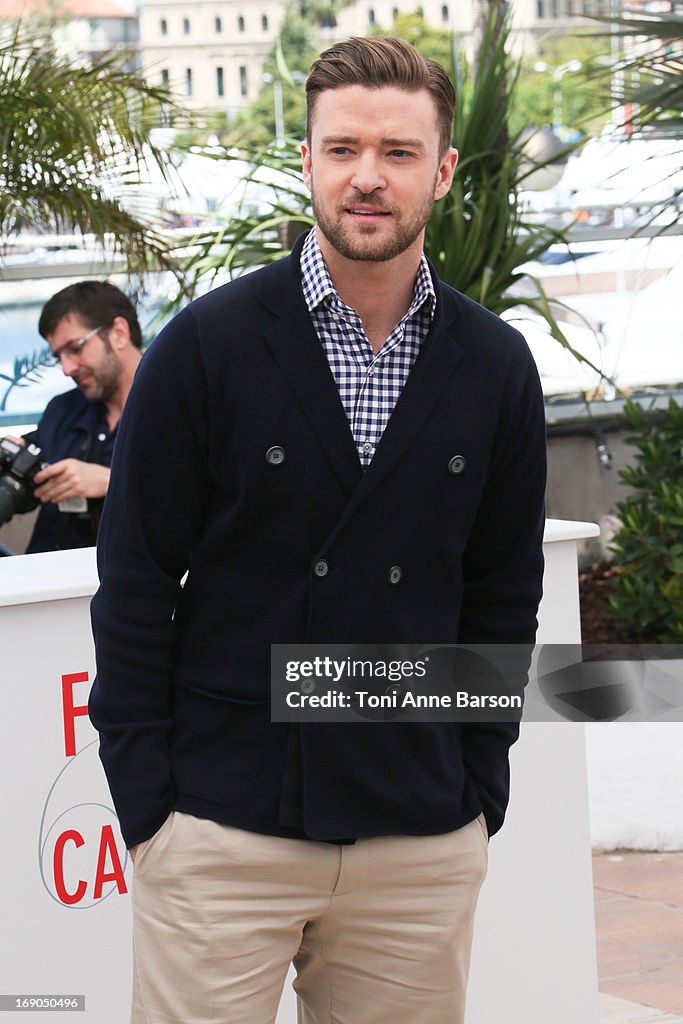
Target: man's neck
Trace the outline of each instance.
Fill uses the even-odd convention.
[[[374,352],[378,352],[385,340],[409,309],[413,299],[415,284],[422,252],[422,238],[395,259],[380,262],[370,261],[354,261],[340,255],[318,230],[317,239],[333,284],[341,299],[360,316],[366,334]]]
[[[135,373],[141,358],[141,351],[136,348],[122,364],[123,370],[119,387],[114,395],[104,402],[107,424],[110,432],[116,427],[120,419],[134,379]]]

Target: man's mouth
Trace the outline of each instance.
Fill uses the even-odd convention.
[[[344,212],[355,217],[372,219],[373,218],[379,218],[391,216],[391,212],[377,207],[372,208],[362,207],[345,207]]]

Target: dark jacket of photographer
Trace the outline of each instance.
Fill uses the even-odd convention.
[[[107,424],[105,406],[89,400],[75,388],[52,399],[48,404],[36,429],[24,436],[27,442],[41,447],[43,462],[52,463],[69,458],[110,467],[116,431],[110,432]],[[61,512],[56,504],[49,502],[42,506],[26,553],[33,553],[93,546],[95,543],[103,499],[88,499],[88,511],[83,513]]]

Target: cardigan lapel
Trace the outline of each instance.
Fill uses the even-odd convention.
[[[460,314],[457,296],[449,289],[445,289],[432,270],[437,294],[437,312],[431,328],[388,423],[369,468],[363,473],[353,438],[332,372],[307,310],[301,288],[299,255],[304,242],[300,238],[290,257],[274,265],[267,292],[262,291],[261,301],[279,317],[264,333],[264,339],[325,453],[332,470],[350,500],[330,538],[334,537],[360,505],[393,468],[414,440],[439,401],[464,353],[450,329]]]
[[[453,293],[445,291],[433,273],[438,296],[437,313],[433,324],[389,420],[375,454],[328,542],[332,540],[379,483],[391,472],[406,451],[415,441],[421,429],[436,408],[463,355],[462,347],[455,341],[454,332],[449,329],[458,318],[459,310],[457,299]]]
[[[292,256],[276,265],[280,276],[270,278],[268,294],[260,296],[265,305],[278,314],[278,319],[262,335],[326,456],[331,469],[348,498],[352,495],[363,475],[362,469],[353,438],[338,390],[322,345],[317,336],[304,300],[301,286],[298,257],[301,243],[297,243]]]

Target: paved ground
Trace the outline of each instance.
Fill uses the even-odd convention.
[[[625,853],[594,855],[593,864],[600,990],[601,1024],[683,1024],[683,853]]]

